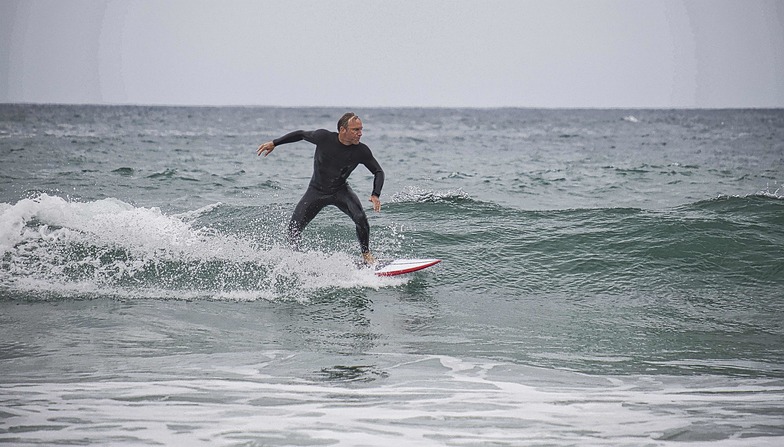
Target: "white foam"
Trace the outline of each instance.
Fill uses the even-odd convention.
[[[770,182],[766,185],[766,189],[758,192],[757,195],[768,198],[779,199],[784,199],[784,185],[774,182],[771,186]]]
[[[69,201],[59,197],[43,194],[38,197],[0,206],[0,259],[5,259],[0,274],[0,283],[18,290],[57,293],[95,293],[135,297],[202,298],[237,300],[273,299],[284,296],[306,299],[307,291],[326,288],[381,287],[400,284],[405,281],[379,278],[370,271],[355,268],[355,257],[346,253],[298,252],[273,244],[261,246],[258,239],[222,234],[211,228],[194,226],[194,220],[221,205],[215,204],[184,214],[169,215],[156,208],[137,207],[114,198],[88,202]],[[189,275],[193,275],[193,287],[171,284],[188,280]],[[160,276],[159,281],[148,279],[151,274]],[[209,282],[209,286],[195,285],[199,281]],[[238,277],[247,283],[238,285]]]
[[[663,445],[687,441],[690,446],[773,446],[781,443],[780,416],[783,389],[778,381],[752,378],[639,376],[600,377],[492,362],[488,363],[444,356],[374,355],[357,361],[383,361],[369,370],[383,372],[382,379],[350,384],[293,377],[290,372],[325,359],[306,353],[271,352],[236,354],[248,359],[244,363],[228,354],[219,357],[183,356],[164,359],[178,365],[172,377],[163,372],[141,376],[139,380],[101,380],[87,377],[77,382],[0,384],[0,395],[10,396],[5,424],[32,429],[12,433],[21,442],[59,444],[88,440],[96,444],[131,435],[136,444],[217,445],[256,442],[289,445],[296,439],[304,444],[357,445],[571,445],[602,446]]]

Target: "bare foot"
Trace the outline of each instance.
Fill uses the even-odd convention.
[[[362,253],[364,263],[368,265],[375,265],[377,262],[374,256],[369,252],[364,252],[366,253]]]

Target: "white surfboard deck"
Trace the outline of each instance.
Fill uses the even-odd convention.
[[[375,274],[379,276],[395,276],[415,272],[432,266],[437,264],[442,261],[439,259],[398,259],[388,263],[380,263],[375,270]]]

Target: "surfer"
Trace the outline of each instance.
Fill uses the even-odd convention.
[[[293,247],[298,248],[300,243],[302,231],[323,208],[332,204],[351,217],[356,226],[356,231],[364,262],[368,264],[375,264],[375,259],[369,249],[369,239],[370,229],[367,217],[359,199],[347,183],[347,178],[359,164],[363,165],[374,175],[373,188],[369,201],[372,202],[374,211],[379,212],[381,208],[380,195],[384,180],[384,173],[368,146],[360,142],[363,128],[361,119],[350,111],[341,117],[337,124],[338,133],[322,129],[311,131],[297,130],[259,146],[257,154],[267,156],[279,145],[305,140],[316,145],[312,178],[306,191],[295,208],[288,227],[288,238]]]

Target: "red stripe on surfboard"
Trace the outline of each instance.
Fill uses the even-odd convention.
[[[416,266],[400,270],[396,270],[391,272],[376,272],[376,275],[381,276],[395,276],[413,272],[424,269],[439,263],[442,260],[438,259],[433,261],[426,264]]]

